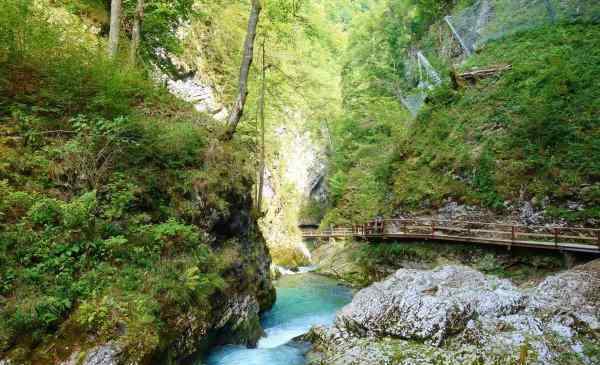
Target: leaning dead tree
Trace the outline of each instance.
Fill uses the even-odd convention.
[[[228,118],[228,129],[225,135],[225,139],[231,139],[236,131],[237,126],[243,115],[244,108],[248,92],[248,77],[253,60],[254,46],[260,14],[262,9],[260,2],[260,0],[252,0],[252,4],[244,46],[242,63],[240,68],[240,72],[237,97],[234,105]]]

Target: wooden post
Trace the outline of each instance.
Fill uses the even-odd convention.
[[[381,227],[381,232],[384,237],[385,235],[385,220],[382,220]]]
[[[434,238],[435,236],[435,224],[432,220],[431,225],[431,229],[432,229],[431,233],[431,237]]]
[[[558,242],[559,228],[555,227],[554,230],[554,237],[555,247],[558,247]]]
[[[597,244],[599,251],[600,249],[600,230],[599,230],[595,233],[597,233]]]
[[[511,228],[511,240],[514,241],[516,237],[516,229],[514,225]]]

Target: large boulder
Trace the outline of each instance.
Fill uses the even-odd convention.
[[[479,272],[466,267],[456,266],[446,266],[430,271],[425,271],[405,269],[399,270],[383,282],[377,283],[358,292],[351,304],[342,309],[336,322],[354,333],[376,336],[388,336],[408,339],[423,340],[439,346],[447,336],[457,333],[463,330],[472,318],[489,315],[496,316],[515,313],[523,308],[527,300],[526,296],[522,294],[508,281],[485,276]]]
[[[358,292],[352,302],[341,310],[332,327],[314,329],[308,336],[316,346],[310,358],[323,364],[359,364],[362,358],[364,364],[426,364],[440,358],[444,364],[460,364],[473,362],[490,363],[512,361],[525,356],[530,364],[599,364],[598,351],[600,347],[600,260],[550,277],[536,287],[525,289],[518,288],[509,281],[486,275],[465,266],[445,266],[432,270],[401,269],[384,280]]]

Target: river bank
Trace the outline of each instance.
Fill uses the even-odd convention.
[[[382,280],[402,268],[430,270],[443,265],[462,265],[471,267],[483,273],[509,279],[519,285],[536,285],[550,275],[588,261],[587,257],[550,252],[539,252],[514,248],[509,251],[504,248],[484,247],[472,244],[425,242],[375,242],[369,243],[350,240],[340,240],[332,239],[316,247],[312,254],[317,273],[334,278],[354,287],[361,288]]]
[[[536,287],[526,290],[515,287],[510,281],[482,274],[474,270],[459,266],[444,266],[432,271],[424,270],[401,269],[387,279],[358,292],[353,301],[339,313],[333,326],[313,329],[307,337],[314,343],[315,349],[309,357],[309,364],[428,364],[437,361],[446,364],[512,363],[545,364],[595,364],[598,360],[600,270],[600,260],[550,277]]]

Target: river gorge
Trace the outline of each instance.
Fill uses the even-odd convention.
[[[290,342],[294,338],[308,332],[313,325],[332,325],[337,310],[350,302],[352,298],[352,291],[347,287],[340,285],[336,280],[311,273],[285,275],[276,282],[277,300],[272,309],[265,313],[261,321],[265,332],[264,336],[259,340],[257,348],[251,349],[241,346],[228,345],[215,350],[208,356],[207,363],[211,365],[231,365],[235,364],[254,365],[301,365],[305,363],[304,354],[310,349],[308,344]]]

